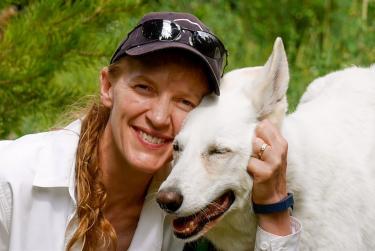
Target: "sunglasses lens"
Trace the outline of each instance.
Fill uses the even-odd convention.
[[[165,40],[173,40],[177,38],[179,36],[181,29],[178,25],[170,21],[166,20],[149,20],[151,21],[146,21],[142,26],[142,31],[143,35],[145,38],[154,40],[154,39],[162,41]]]
[[[225,67],[227,62],[227,53],[223,45],[218,38],[211,34],[207,32],[201,31],[193,31],[189,30],[191,35],[189,45],[193,47],[199,51],[204,55],[211,58],[216,60],[219,64],[222,71]],[[142,29],[142,33],[145,38],[150,40],[167,41],[175,41],[179,39],[181,34],[182,28],[176,23],[169,20],[155,19],[157,20],[150,20],[145,22],[141,25]],[[222,63],[225,62],[225,65]]]
[[[216,37],[209,33],[200,31],[195,31],[192,37],[192,42],[193,46],[203,54],[209,57],[216,59],[220,59],[224,57],[225,55],[225,50],[223,46],[220,42]]]

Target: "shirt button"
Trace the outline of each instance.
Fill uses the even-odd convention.
[[[270,245],[266,242],[262,242],[264,243],[261,243],[260,248],[262,251],[264,251],[268,250],[269,246]]]

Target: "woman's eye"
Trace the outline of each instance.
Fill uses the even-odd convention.
[[[195,108],[197,106],[192,102],[191,101],[184,99],[182,99],[181,102],[184,106],[189,107],[191,109]]]
[[[134,86],[135,90],[141,93],[151,93],[153,89],[149,86],[144,84],[138,84]]]

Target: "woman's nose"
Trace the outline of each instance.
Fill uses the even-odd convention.
[[[150,108],[148,112],[146,113],[146,117],[149,122],[154,127],[159,129],[165,127],[169,126],[171,122],[171,103],[169,99],[167,98],[159,98],[159,99],[152,103]]]

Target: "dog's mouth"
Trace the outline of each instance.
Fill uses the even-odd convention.
[[[174,233],[178,238],[182,239],[186,239],[194,236],[201,232],[204,228],[206,231],[209,229],[217,222],[219,217],[223,215],[230,207],[233,203],[235,199],[234,191],[228,191],[210,203],[204,208],[198,212],[194,214],[189,216],[176,218],[173,222]]]

